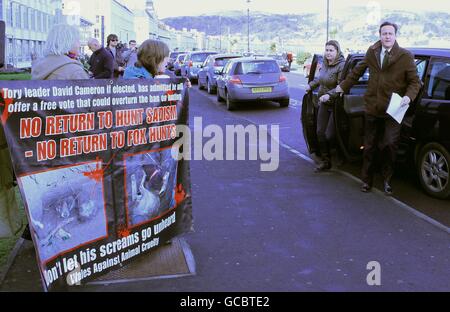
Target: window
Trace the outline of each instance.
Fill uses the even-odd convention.
[[[225,69],[224,67],[223,72],[229,74],[229,72],[231,68],[233,63],[232,62],[228,62],[225,66]]]
[[[214,60],[215,61],[211,64],[211,66],[222,67],[231,59],[233,58],[216,58],[215,60],[213,58],[212,61]]]
[[[29,22],[28,18],[27,9],[25,6],[20,6],[21,11],[21,15],[23,23],[23,28],[25,29],[29,29]]]
[[[280,71],[279,67],[276,62],[277,61],[253,61],[249,62],[240,62],[236,67],[235,74],[240,75],[251,74],[274,73],[279,73]]]
[[[42,30],[42,15],[40,11],[37,11],[36,22],[37,20],[37,28],[36,26],[37,31],[41,32]]]
[[[14,22],[15,27],[21,28],[21,21],[20,8],[19,4],[15,3],[12,3],[12,4],[14,8],[15,20],[15,24]]]
[[[8,39],[8,63],[10,64],[14,64],[14,54],[13,41],[12,39]]]
[[[36,28],[36,11],[34,9],[30,9],[31,13],[30,12],[31,16],[30,27],[31,30],[35,30]]]
[[[424,76],[426,67],[427,61],[423,59],[415,59],[416,68],[417,72],[418,75],[420,80],[423,81]]]
[[[191,56],[191,60],[194,62],[199,62],[203,63],[205,60],[205,59],[210,55],[205,53],[201,53],[199,54],[192,54]]]
[[[43,18],[43,31],[46,32],[48,31],[48,15],[44,13],[42,14]]]
[[[7,17],[6,15],[7,21],[7,25],[9,26],[13,26],[13,7],[12,3],[9,3],[8,7],[7,8]]]
[[[99,29],[94,29],[94,36],[95,38],[99,38]]]
[[[15,49],[18,63],[19,62],[22,62],[22,41],[20,40],[16,40],[16,45]]]
[[[31,59],[31,57],[29,47],[29,41],[27,40],[23,40],[22,50],[23,60],[24,61],[30,61]]]
[[[431,68],[428,87],[427,92],[428,97],[439,100],[450,100],[450,59],[446,60],[442,59],[433,60],[431,64]]]

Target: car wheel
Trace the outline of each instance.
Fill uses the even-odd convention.
[[[450,154],[443,146],[437,143],[428,143],[421,149],[417,163],[417,167],[420,183],[427,193],[434,197],[444,199],[450,196]]]
[[[235,102],[234,102],[231,100],[228,92],[226,92],[226,102],[227,110],[229,110],[230,111],[235,109],[236,107]]]
[[[279,101],[280,107],[288,107],[290,102],[290,99],[288,98],[284,99],[283,99]]]
[[[211,84],[209,79],[207,79],[207,92],[210,94],[214,94],[214,90]]]
[[[219,93],[219,91],[217,88],[217,94],[216,92],[217,97],[217,101],[220,103],[221,102],[223,102],[223,100]]]

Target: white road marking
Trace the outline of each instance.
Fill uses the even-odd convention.
[[[421,219],[429,223],[450,234],[450,227],[446,226],[426,215],[417,210],[405,203],[391,196],[387,196],[388,200],[416,216]],[[280,145],[307,162],[314,165],[315,161],[307,155],[306,155],[286,144],[281,142],[279,142]],[[363,183],[360,179],[356,177],[351,174],[338,169],[332,169],[332,171],[339,173],[359,183]],[[385,196],[383,192],[377,189],[373,188],[372,191],[374,194]],[[245,120],[250,123],[257,125],[258,124],[249,119],[244,117],[237,117]],[[297,105],[292,105],[292,101],[298,101],[291,99],[290,106],[295,106]],[[204,97],[211,99],[210,97],[205,94]],[[202,92],[199,93],[203,94]]]

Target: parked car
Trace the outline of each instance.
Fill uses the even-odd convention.
[[[198,85],[199,89],[206,88],[209,94],[214,94],[216,90],[217,86],[216,79],[222,70],[225,64],[231,59],[241,57],[240,55],[232,54],[214,54],[208,56],[198,73]]]
[[[267,56],[276,60],[281,70],[281,71],[285,72],[289,72],[290,71],[289,66],[289,64],[286,58],[285,58],[281,55],[277,55],[273,54],[275,55],[269,55]]]
[[[174,63],[174,68],[173,66],[174,74],[177,76],[181,76],[181,66],[184,64],[185,58],[188,55],[186,54],[179,54],[176,59]]]
[[[450,49],[415,49],[409,49],[415,56],[415,61],[418,75],[422,83],[422,88],[417,97],[411,104],[402,122],[401,137],[397,160],[415,170],[423,188],[429,195],[439,198],[445,198],[450,197]],[[339,99],[334,109],[334,114],[338,145],[342,152],[348,160],[353,161],[362,159],[364,128],[364,103],[363,96],[366,90],[370,73],[366,71],[357,84],[353,86],[349,93]],[[317,152],[316,122],[318,98],[316,91],[303,96],[302,115],[303,133],[310,153]],[[351,54],[347,58],[343,73],[344,77],[363,59],[364,54]],[[313,79],[317,70],[317,66],[323,56],[315,55],[312,63],[309,81]]]
[[[221,74],[217,79],[217,100],[220,102],[225,99],[228,111],[234,109],[240,101],[269,100],[279,102],[281,107],[287,107],[289,104],[289,91],[286,77],[282,74],[276,61],[270,58],[257,58],[252,57],[248,58],[241,58],[231,59],[225,66]]]
[[[176,52],[171,52],[169,56],[170,59],[169,60],[166,67],[169,70],[174,70],[174,64],[177,59],[177,57],[181,54],[186,54],[186,52],[178,51],[174,51]]]
[[[196,81],[198,78],[198,72],[206,59],[209,55],[217,54],[217,52],[207,51],[195,51],[187,54],[187,55],[182,66],[181,67],[181,74],[183,77],[187,77],[188,79],[192,81]]]

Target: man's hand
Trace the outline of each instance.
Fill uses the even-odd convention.
[[[118,69],[119,72],[124,72],[125,68],[121,66],[119,66]]]
[[[311,88],[309,84],[307,86],[306,84],[305,91],[307,93],[309,93],[311,90]]]
[[[411,101],[411,100],[408,96],[404,96],[401,101],[400,104],[400,106],[404,107],[402,106],[409,105]]]
[[[341,85],[337,85],[337,87],[335,89],[336,93],[344,93],[344,90],[339,86]]]
[[[329,101],[330,97],[330,95],[326,94],[322,96],[319,98],[319,101],[324,103]]]

